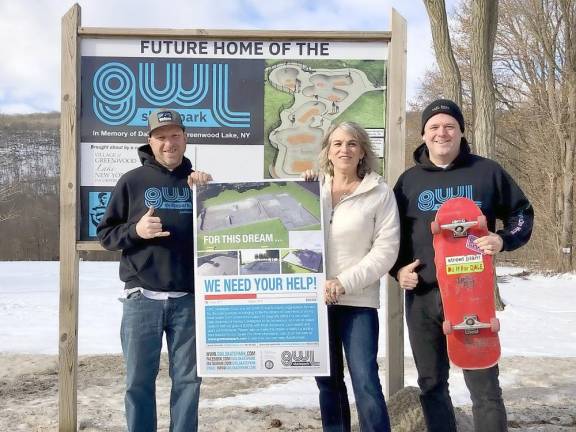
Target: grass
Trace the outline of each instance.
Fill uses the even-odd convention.
[[[305,209],[319,220],[320,220],[320,205],[319,196],[316,195],[303,188],[296,183],[292,182],[287,182],[285,187],[285,191],[287,192],[300,203]]]
[[[321,225],[319,224],[313,224],[315,225],[304,226],[291,230],[293,231],[318,231],[321,229]]]
[[[385,128],[384,117],[385,108],[384,101],[384,93],[381,91],[372,91],[367,93],[366,93],[358,99],[337,118],[337,122],[339,123],[343,121],[353,121],[358,123],[367,128]]]
[[[348,67],[357,69],[361,70],[366,73],[369,80],[373,83],[382,85],[385,81],[386,66],[387,62],[380,60],[346,60],[346,66]]]
[[[312,271],[296,265],[286,262],[282,262],[282,274],[306,273],[312,273]]]

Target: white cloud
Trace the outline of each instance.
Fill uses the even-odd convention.
[[[39,1],[34,6],[25,1],[19,2],[4,1],[0,3],[0,37],[2,41],[2,62],[0,62],[0,86],[2,86],[0,111],[5,112],[16,109],[20,106],[27,112],[34,109],[44,111],[58,109],[54,104],[54,96],[59,90],[59,26],[53,24],[54,20],[59,22],[60,11],[49,2]]]
[[[173,0],[169,3],[149,0],[79,0],[82,10],[82,27],[109,27],[237,29],[348,30],[390,30],[389,15],[393,6],[408,22],[408,59],[407,94],[409,99],[414,96],[423,73],[434,61],[428,21],[423,2],[411,0],[317,0],[313,3],[306,0],[279,0],[267,2],[258,0]],[[1,0],[0,5],[0,37],[3,42],[2,47],[3,60],[0,64],[0,113],[21,109],[25,112],[59,110],[60,76],[60,28],[61,18],[73,4],[72,0],[21,0],[17,1]],[[449,8],[456,0],[449,0]]]

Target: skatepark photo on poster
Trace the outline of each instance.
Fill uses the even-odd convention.
[[[318,251],[303,249],[294,249],[283,251],[282,262],[282,273],[317,273],[323,271],[322,251]]]
[[[202,276],[215,276],[238,275],[239,271],[238,251],[223,251],[221,252],[209,252],[199,253],[197,262],[198,268],[198,274]]]
[[[240,274],[244,275],[261,274],[280,274],[280,269],[279,250],[269,250],[271,249],[263,250],[258,249],[256,250],[244,250],[240,251]]]
[[[320,236],[320,219],[319,186],[318,182],[290,181],[270,181],[268,182],[213,183],[197,188],[196,199],[198,207],[198,251],[219,250],[285,248],[290,247],[291,232],[311,232],[311,236]]]

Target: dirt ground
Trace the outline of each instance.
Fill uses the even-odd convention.
[[[508,412],[510,431],[534,432],[539,431],[555,432],[576,431],[576,358],[541,358],[514,357],[502,359],[500,371],[514,371],[514,382],[503,383],[504,396]],[[57,356],[10,354],[0,354],[0,431],[58,431],[58,389]],[[124,431],[123,394],[123,368],[121,356],[117,355],[80,357],[78,376],[78,429],[82,431]],[[315,407],[309,409],[278,406],[250,407],[200,408],[200,432],[321,431],[319,410]],[[387,401],[394,431],[411,432],[425,431],[415,388],[406,388]],[[289,381],[291,378],[251,378],[215,379],[203,379],[201,399],[208,400],[251,393],[261,388]],[[168,431],[168,407],[169,381],[166,361],[164,357],[157,387],[159,431]],[[471,407],[456,409],[460,432],[472,431]],[[414,368],[411,360],[407,358],[406,369]]]

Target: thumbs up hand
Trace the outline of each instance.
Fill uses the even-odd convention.
[[[401,268],[398,272],[398,280],[400,287],[407,290],[411,290],[415,288],[418,283],[418,273],[414,270],[420,265],[420,261],[421,260],[417,259],[409,264]]]
[[[144,239],[149,239],[159,237],[165,237],[170,235],[170,232],[166,231],[162,231],[162,225],[160,217],[153,216],[154,208],[150,207],[147,212],[143,215],[136,225],[136,231],[139,236]]]

